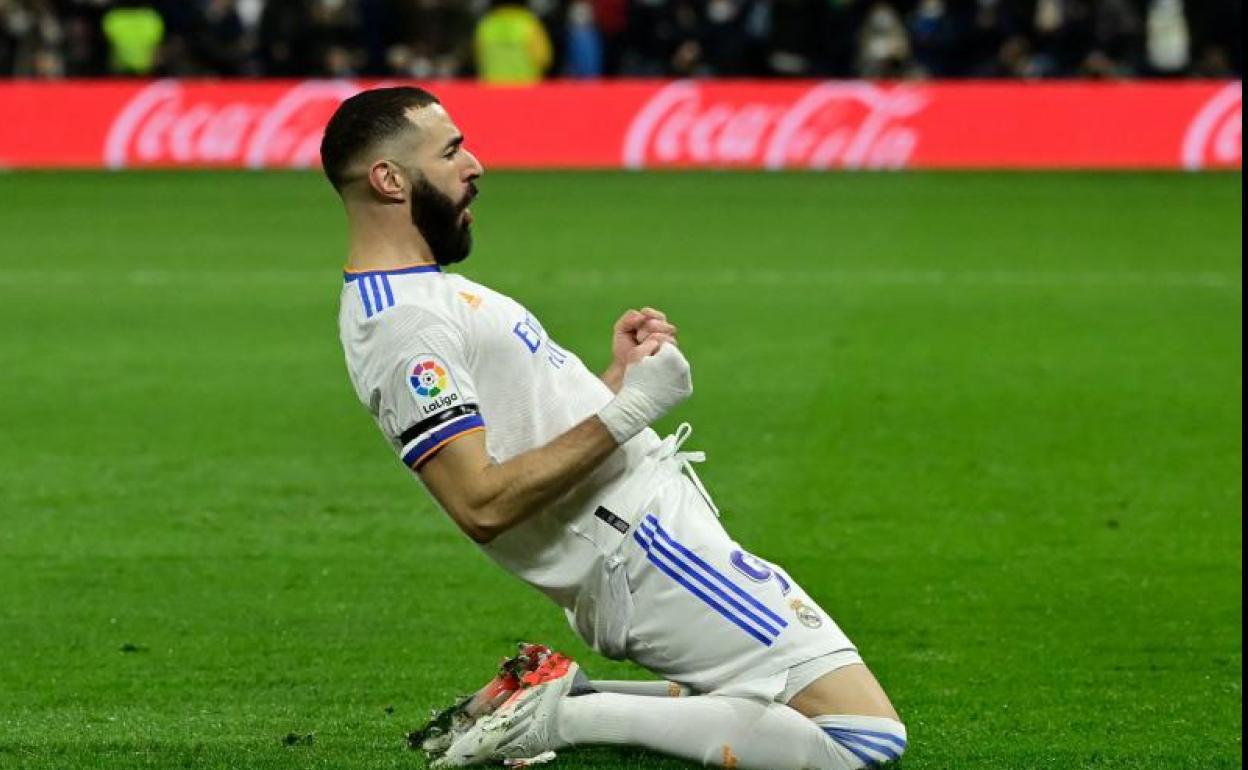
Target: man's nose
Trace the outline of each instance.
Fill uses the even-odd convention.
[[[466,181],[473,181],[483,176],[485,169],[476,156],[471,153],[466,153],[470,161],[470,164],[467,170],[466,177]]]

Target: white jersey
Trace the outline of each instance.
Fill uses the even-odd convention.
[[[526,307],[499,293],[430,264],[395,270],[346,274],[339,319],[347,366],[355,391],[405,465],[417,470],[447,444],[473,431],[483,431],[491,460],[500,463],[544,445],[596,413],[613,398],[610,389],[573,354],[556,344]],[[607,525],[594,517],[599,505],[618,489],[660,440],[649,428],[623,446],[587,478],[538,515],[500,535],[481,548],[498,563],[569,609],[603,555],[594,544],[596,529]]]
[[[610,658],[628,657],[663,677],[700,691],[773,699],[836,667],[862,660],[838,626],[783,570],[744,551],[721,527],[713,504],[678,450],[689,432],[684,429],[662,441],[649,428],[625,444],[587,478],[540,513],[480,547],[496,562],[543,592],[564,608],[571,624],[586,642]],[[555,344],[534,316],[514,300],[435,266],[418,266],[399,270],[348,274],[341,298],[340,331],[350,377],[357,393],[402,461],[417,470],[447,444],[474,431],[484,431],[489,456],[499,463],[546,444],[600,410],[612,397],[610,390],[576,356]],[[788,673],[800,665],[814,673],[801,680]]]

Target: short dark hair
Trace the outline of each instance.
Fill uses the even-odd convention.
[[[358,160],[360,154],[382,141],[393,137],[412,127],[406,114],[408,110],[441,103],[432,93],[416,87],[390,87],[363,91],[347,99],[341,103],[327,124],[320,149],[323,170],[334,188],[341,191],[349,166]]]

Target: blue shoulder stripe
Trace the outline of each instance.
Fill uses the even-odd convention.
[[[371,317],[373,314],[373,307],[371,303],[369,295],[365,288],[365,281],[361,279],[357,281],[357,286],[363,307],[367,317]]]
[[[388,275],[383,274],[379,278],[384,290],[388,307],[393,306],[395,301]]]
[[[349,273],[345,275],[347,283],[355,282],[366,317],[369,318],[395,305],[395,298],[387,273]]]

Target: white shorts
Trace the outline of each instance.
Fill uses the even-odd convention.
[[[594,604],[613,603],[612,613],[621,624],[622,655],[666,679],[700,692],[784,701],[826,672],[861,661],[854,646],[832,619],[783,569],[746,551],[724,531],[708,498],[671,460],[652,477],[648,500],[636,511],[620,512],[628,527],[618,551],[619,571],[627,580],[627,597],[619,591],[595,591]],[[588,628],[581,635],[602,651]]]

